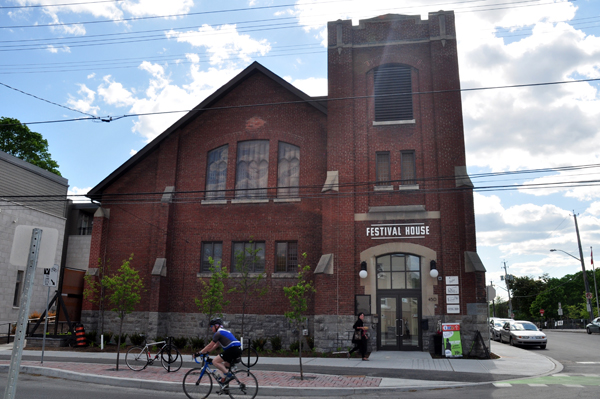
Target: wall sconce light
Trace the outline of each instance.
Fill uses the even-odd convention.
[[[430,276],[433,278],[437,278],[439,274],[438,270],[437,269],[437,264],[435,260],[431,260],[430,265]]]
[[[359,273],[359,277],[364,279],[365,278],[368,276],[367,269],[367,263],[366,261],[362,261],[360,265],[361,267],[361,269]]]

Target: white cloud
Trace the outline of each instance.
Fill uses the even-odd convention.
[[[48,45],[46,48],[49,52],[54,53],[64,52],[69,53],[71,52],[70,48],[66,46],[60,47],[56,47],[52,45]]]
[[[138,1],[127,0],[122,3],[122,9],[127,12],[136,17],[147,16],[156,16],[169,15],[184,14],[188,13],[191,8],[194,4],[193,0],[171,0],[167,1],[161,0],[136,0]]]
[[[305,79],[298,79],[290,81],[293,85],[307,94],[311,96],[326,96],[328,91],[327,80],[326,78],[311,78]]]
[[[102,97],[104,101],[108,104],[119,106],[126,106],[131,105],[135,103],[135,99],[130,91],[126,90],[121,83],[116,82],[112,80],[110,75],[108,75],[103,78],[103,83],[98,88],[98,94]]]
[[[90,202],[90,198],[84,197],[85,193],[86,195],[92,188],[93,187],[79,188],[75,186],[73,187],[68,189],[67,197],[73,201],[74,202],[79,203],[86,202]]]
[[[265,56],[271,49],[270,44],[264,39],[260,40],[256,40],[247,35],[239,34],[235,25],[224,25],[213,27],[205,24],[196,31],[181,32],[173,31],[166,32],[167,38],[174,38],[179,42],[184,42],[188,43],[194,47],[205,47],[210,56],[210,61],[211,65],[221,65],[226,61],[230,60],[237,61],[238,58],[245,62],[251,61],[251,55],[258,55]]]
[[[133,155],[137,154],[138,151],[133,149],[131,149],[130,152],[130,156],[135,156]]]
[[[87,79],[91,79],[95,77],[97,75],[94,73],[90,73],[92,74],[87,75]]]
[[[82,98],[77,99],[69,95],[69,100],[68,98],[67,103],[70,107],[86,113],[90,113],[96,115],[100,108],[97,106],[92,105],[95,99],[96,92],[90,89],[84,84],[78,84],[79,88],[78,93]]]

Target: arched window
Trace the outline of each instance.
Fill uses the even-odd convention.
[[[407,254],[400,254],[389,254],[377,257],[376,262],[377,284],[378,289],[421,289],[420,261],[420,257]]]
[[[297,198],[299,195],[299,177],[300,149],[299,147],[291,144],[281,142],[279,143],[278,166],[278,197],[283,198]]]
[[[236,198],[265,198],[267,193],[269,156],[269,140],[254,140],[239,143],[237,153],[236,194]]]
[[[225,145],[213,150],[208,153],[208,160],[206,184],[206,199],[224,199],[225,196],[228,156],[228,145]]]

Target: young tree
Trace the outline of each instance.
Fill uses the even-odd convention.
[[[268,290],[265,277],[263,273],[259,273],[255,276],[251,275],[253,269],[252,265],[262,260],[257,253],[263,249],[260,248],[256,249],[248,248],[243,251],[237,251],[235,254],[235,272],[239,273],[239,277],[233,278],[234,286],[229,292],[239,293],[242,297],[241,301],[242,305],[242,315],[241,336],[244,337],[244,324],[247,302],[249,297],[264,296]]]
[[[41,168],[61,176],[58,170],[59,165],[51,158],[51,154],[48,151],[48,143],[41,134],[31,131],[28,126],[21,123],[18,119],[3,117],[0,118],[0,150],[12,155]]]
[[[210,327],[209,323],[213,316],[222,317],[223,308],[231,302],[224,298],[225,281],[229,276],[229,275],[226,269],[221,267],[221,263],[220,261],[215,265],[214,258],[210,257],[209,258],[211,276],[208,283],[203,280],[200,280],[202,287],[200,293],[200,298],[195,298],[195,302],[200,312],[205,314],[207,318],[205,338],[209,338]]]
[[[303,380],[302,357],[302,324],[308,319],[304,314],[308,308],[308,302],[310,295],[316,292],[311,280],[308,280],[307,276],[311,269],[309,265],[303,266],[299,264],[298,267],[297,282],[295,285],[288,287],[283,287],[284,293],[290,302],[291,311],[285,312],[286,318],[294,325],[298,332],[299,352],[300,380]],[[306,260],[307,255],[303,252],[302,257]]]
[[[106,278],[108,275],[110,268],[110,260],[107,260],[105,265],[100,258],[98,261],[98,272],[96,276],[88,275],[84,276],[85,286],[83,293],[85,299],[91,303],[98,306],[100,322],[100,335],[103,335],[104,331],[104,313],[106,302]]]
[[[141,294],[144,290],[143,280],[139,275],[137,270],[133,269],[130,265],[133,259],[133,253],[128,260],[123,261],[122,265],[118,270],[116,274],[106,278],[106,287],[110,293],[108,296],[109,301],[113,306],[112,311],[116,312],[120,320],[119,331],[119,337],[117,345],[117,358],[116,369],[118,372],[121,340],[122,338],[122,329],[125,316],[133,311],[141,299]]]

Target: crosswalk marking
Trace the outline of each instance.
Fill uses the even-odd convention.
[[[559,385],[566,387],[577,388],[582,388],[586,386],[600,386],[600,376],[593,374],[580,374],[576,375],[572,374],[555,374],[550,376],[529,378],[493,383],[494,386],[498,388],[505,388],[520,385],[526,385],[532,387],[539,387],[541,388]]]

